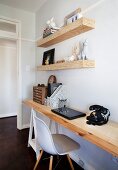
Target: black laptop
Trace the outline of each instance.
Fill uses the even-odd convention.
[[[51,111],[61,116],[70,120],[75,119],[77,118],[86,116],[86,114],[82,112],[77,111],[73,109],[66,107],[61,107],[63,108],[52,109]]]

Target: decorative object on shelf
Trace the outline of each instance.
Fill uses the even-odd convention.
[[[44,38],[54,33],[60,29],[60,28],[56,26],[56,24],[54,20],[54,17],[52,18],[51,19],[47,21],[47,26],[45,30],[43,32],[43,38]]]
[[[78,60],[79,59],[80,51],[80,47],[79,43],[72,48],[72,55],[76,57],[75,58],[74,60]]]
[[[51,18],[51,19],[47,21],[47,24],[48,28],[51,28],[59,30],[60,28],[56,26],[56,24],[54,20],[54,17]]]
[[[85,39],[84,43],[83,41],[83,46],[81,54],[81,59],[83,60],[87,60],[88,58],[88,39]]]
[[[57,80],[55,75],[51,75],[48,79],[48,84],[51,83],[57,83]]]
[[[47,97],[50,97],[59,86],[63,84],[61,83],[49,83],[48,86],[48,90]]]
[[[47,86],[43,85],[44,86],[40,85],[40,87],[38,83],[38,86],[34,86],[33,89],[33,101],[34,101],[40,104],[44,104],[45,102],[45,97],[47,97]]]
[[[43,32],[43,38],[44,38],[56,32],[58,30],[56,29],[50,28],[46,28]]]
[[[74,46],[72,49],[72,56],[70,56],[69,61],[73,61],[77,60],[77,46]]]
[[[77,60],[79,60],[81,56],[81,53],[80,42],[76,45],[76,56]]]
[[[44,52],[43,56],[43,60],[42,65],[45,65],[54,64],[54,58],[55,48]]]
[[[61,108],[66,107],[67,103],[67,99],[60,99],[59,97],[59,101],[58,108]]]
[[[106,108],[102,106],[98,105],[91,105],[89,108],[90,112],[91,111],[90,115],[86,117],[87,121],[86,123],[90,125],[92,124],[93,125],[99,125],[99,126],[107,123],[109,119],[110,113],[110,111]]]
[[[59,85],[58,86],[57,80],[55,75],[51,75],[48,79],[48,86],[47,84],[48,88],[47,97],[50,97],[54,91]]]
[[[76,60],[76,57],[73,55],[69,56],[66,58],[67,63],[68,62],[71,62]]]
[[[63,60],[59,60],[55,62],[57,63],[64,63],[65,62],[64,58]]]
[[[45,87],[45,85],[43,84],[38,84],[38,87]]]
[[[68,15],[64,18],[64,26],[69,24],[70,23],[71,23],[77,20],[82,17],[82,14],[79,12],[81,12],[81,8],[79,8],[77,9]]]
[[[69,62],[75,61],[79,59],[80,52],[80,48],[78,43],[77,46],[76,44],[73,48],[72,46],[72,55],[65,58],[66,61]]]
[[[50,104],[50,107],[53,108],[58,108],[59,106],[59,100],[67,100],[67,97],[66,86],[62,85],[60,85],[48,99]]]

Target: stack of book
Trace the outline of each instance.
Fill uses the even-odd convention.
[[[56,28],[46,28],[43,33],[43,38],[44,38],[54,33],[58,30],[60,29]]]

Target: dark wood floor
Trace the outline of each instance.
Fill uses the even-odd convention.
[[[10,117],[12,118],[8,118],[0,119],[0,170],[33,170],[34,165],[36,160],[35,155],[35,153],[32,148],[28,148],[27,146],[28,134],[28,129],[22,130],[21,131],[17,130],[16,125],[16,117]],[[42,160],[39,165],[37,169],[44,170],[48,170],[49,160],[50,159],[45,159],[43,158],[48,158],[49,156],[48,154],[44,153]],[[70,170],[70,167],[65,156],[64,156],[56,168],[56,170]],[[75,169],[76,170],[83,170],[74,162],[73,162]],[[57,158],[55,156],[53,166],[54,168],[57,162]]]

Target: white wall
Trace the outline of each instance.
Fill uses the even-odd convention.
[[[37,72],[37,83],[47,83],[48,77],[52,74],[56,74],[58,82],[61,82],[67,86],[68,93],[69,105],[83,111],[88,111],[88,107],[92,104],[99,104],[104,106],[108,108],[111,112],[110,119],[114,120],[118,122],[118,108],[117,104],[118,98],[118,89],[117,91],[118,83],[117,74],[118,70],[117,63],[118,63],[117,52],[117,42],[118,36],[117,34],[118,26],[117,22],[118,18],[118,11],[117,13],[118,5],[118,0],[101,0],[99,4],[86,13],[84,15],[96,20],[96,29],[58,44],[50,47],[46,49],[40,48],[36,48],[36,64],[39,65],[42,63],[42,55],[43,51],[55,47],[56,52],[55,55],[55,60],[61,59],[72,54],[72,47],[78,42],[84,40],[82,39],[88,38],[89,42],[89,59],[95,59],[96,63],[96,67],[92,69],[84,69],[66,70],[47,72]],[[65,16],[76,8],[81,7],[84,9],[88,7],[93,4],[89,1],[75,0],[69,0],[68,2],[63,0],[58,1],[50,0],[36,13],[36,38],[41,36],[47,20],[54,16],[56,21],[58,25],[62,25]],[[101,170],[116,170],[118,167],[118,165],[112,161],[112,156],[106,152],[77,136],[72,133],[68,132],[68,135],[72,136],[80,143],[81,147],[79,153],[79,157],[84,161],[85,165],[85,169],[94,170],[92,169]],[[77,152],[75,158],[77,161],[78,159]],[[98,1],[91,1],[96,3]]]
[[[0,117],[3,117],[11,115],[17,115],[17,57],[16,48],[4,46],[0,46],[0,80],[1,78],[0,85]]]
[[[35,41],[34,43],[35,35],[35,14],[14,8],[13,8],[6,6],[0,4],[0,16],[2,16],[16,20],[22,21],[21,22],[21,60],[21,67],[22,85],[22,98],[23,100],[30,97],[31,99],[32,97],[32,87],[35,81]],[[30,117],[30,113],[29,112],[25,113],[23,111],[22,118],[22,125],[24,126],[27,124],[29,124]],[[30,67],[29,71],[27,71],[27,66]]]

